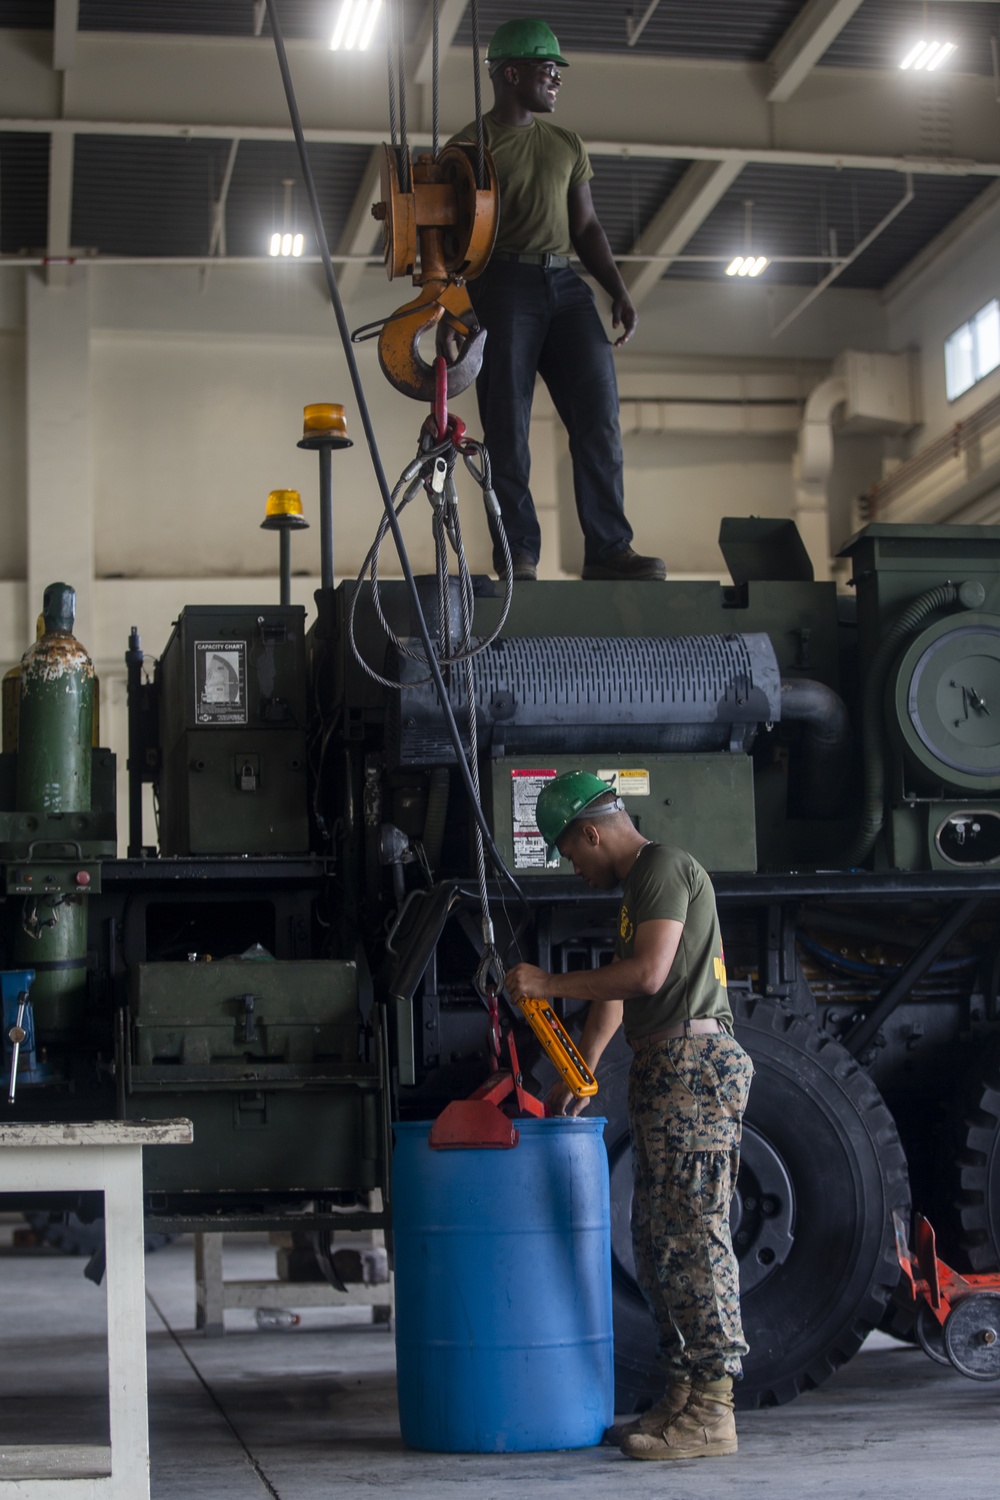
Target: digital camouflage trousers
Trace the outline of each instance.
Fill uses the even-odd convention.
[[[628,1081],[628,1111],[632,1138],[634,1187],[631,1227],[637,1279],[658,1328],[660,1358],[669,1379],[708,1381],[742,1374],[741,1357],[749,1351],[742,1330],[739,1300],[739,1274],[730,1232],[729,1211],[738,1172],[742,1119],[754,1070],[750,1059],[732,1036],[720,1034],[673,1039],[640,1049],[633,1058]]]

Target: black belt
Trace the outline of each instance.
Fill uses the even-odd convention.
[[[570,256],[551,253],[527,253],[494,251],[491,258],[496,261],[512,262],[537,266],[547,269],[560,269],[567,268],[570,264]]]

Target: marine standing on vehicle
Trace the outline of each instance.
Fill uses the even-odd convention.
[[[490,39],[487,62],[496,100],[482,123],[499,182],[500,215],[496,246],[484,273],[469,283],[470,298],[487,335],[477,388],[480,416],[516,580],[535,580],[542,537],[530,489],[529,427],[536,377],[540,373],[569,436],[575,500],[585,544],[584,579],[663,580],[666,566],[661,558],[637,554],[631,547],[633,533],[624,510],[623,454],[614,358],[589,286],[570,266],[571,251],[610,297],[613,328],[621,330],[615,346],[630,340],[638,318],[594,207],[590,186],[593,170],[581,138],[543,118],[554,111],[566,61],[551,30],[543,21],[527,18],[504,22]],[[472,121],[453,140],[475,140],[476,128]],[[498,571],[504,559],[494,536],[494,561]]]

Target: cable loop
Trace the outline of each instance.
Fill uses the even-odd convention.
[[[489,519],[495,499],[491,485],[491,466],[486,448],[475,440],[465,439],[458,450],[450,439],[422,450],[403,472],[392,493],[391,501],[396,517],[430,484],[436,460],[443,457],[447,464],[443,501],[435,510],[434,528],[439,610],[436,662],[441,669],[461,666],[491,648],[505,625],[513,598],[513,580],[509,544],[501,527],[497,531],[504,560],[504,601],[495,628],[477,641],[472,635],[474,592],[461,532],[457,493],[453,475],[459,452],[481,491]],[[381,517],[373,542],[360,568],[348,611],[347,623],[350,648],[361,669],[378,685],[393,689],[427,685],[432,675],[407,684],[381,674],[362,657],[355,630],[357,605],[366,575],[370,576],[372,606],[387,640],[400,655],[422,664],[428,661],[422,644],[416,647],[393,631],[382,604],[379,572],[382,546],[390,524],[387,514]],[[463,621],[463,641],[453,650],[450,632],[450,605],[449,544],[456,556]],[[474,683],[466,682],[470,705],[475,703]]]

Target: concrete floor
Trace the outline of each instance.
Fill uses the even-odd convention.
[[[789,1406],[739,1416],[740,1454],[734,1458],[669,1465],[630,1463],[611,1448],[500,1457],[417,1454],[403,1448],[397,1427],[392,1334],[370,1323],[368,1310],[306,1310],[300,1327],[286,1331],[258,1331],[249,1312],[229,1311],[225,1338],[208,1342],[194,1332],[193,1243],[185,1239],[147,1257],[151,1456],[153,1500],[315,1500],[328,1496],[363,1496],[383,1487],[412,1500],[441,1500],[463,1484],[480,1500],[528,1500],[547,1486],[575,1500],[665,1496],[680,1500],[757,1496],[778,1500],[820,1496],[835,1500],[909,1500],[921,1493],[957,1500],[996,1500],[999,1385],[975,1383],[932,1363],[922,1352],[876,1334],[853,1362],[823,1387]],[[0,1250],[0,1442],[107,1442],[104,1295],[82,1276],[82,1262],[52,1253]],[[227,1241],[226,1277],[273,1275],[274,1253],[263,1241]]]

